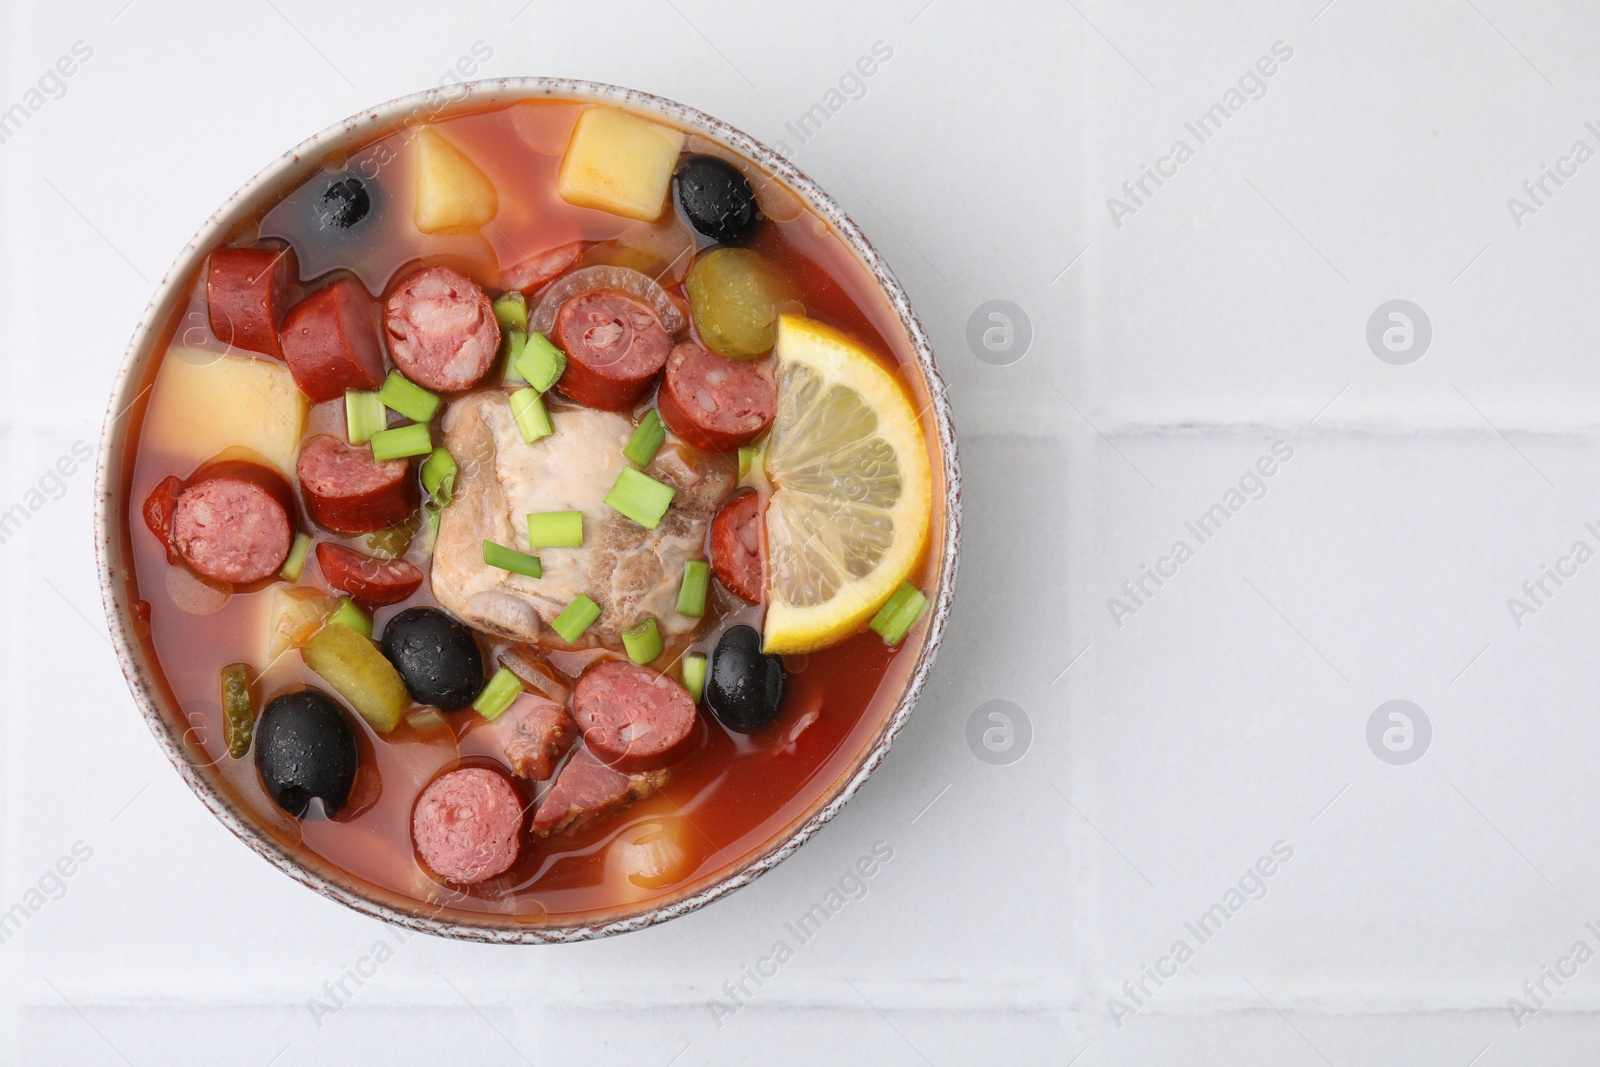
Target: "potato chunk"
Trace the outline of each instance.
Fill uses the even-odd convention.
[[[415,139],[415,194],[414,221],[417,228],[424,233],[477,229],[493,219],[498,211],[498,196],[495,187],[470,158],[431,127],[418,128]]]
[[[199,463],[237,445],[257,452],[287,476],[293,473],[299,442],[307,415],[308,403],[283,363],[270,359],[245,357],[173,346],[163,360],[155,382],[143,429],[142,448]]]
[[[620,109],[596,105],[583,112],[576,123],[558,174],[558,192],[566,202],[644,221],[658,219],[665,204],[668,187],[685,137],[683,133],[654,124]]]

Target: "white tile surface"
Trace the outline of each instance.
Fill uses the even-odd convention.
[[[1585,5],[1295,0],[1293,4],[830,3],[778,11],[711,0],[473,5],[101,3],[0,9],[0,108],[80,39],[94,55],[0,150],[0,513],[40,488],[45,500],[0,547],[6,714],[0,722],[0,910],[21,899],[75,843],[90,857],[0,950],[0,1063],[450,1062],[1289,1064],[1571,1064],[1593,1054],[1600,997],[1591,961],[1519,1029],[1506,1004],[1600,922],[1600,857],[1595,842],[1600,562],[1587,565],[1518,628],[1505,602],[1600,520],[1600,369],[1592,248],[1600,225],[1600,161],[1589,162],[1518,228],[1505,202],[1600,120],[1599,17]],[[567,74],[633,85],[689,102],[773,142],[879,39],[894,57],[796,156],[874,236],[921,308],[955,397],[968,490],[961,597],[937,678],[890,760],[838,821],[760,884],[687,919],[606,943],[508,950],[397,936],[281,878],[216,824],[164,763],[136,715],[106,644],[92,569],[89,472],[40,483],[77,440],[92,443],[126,338],[167,263],[214,206],[280,150],[360,107],[430,84],[477,40],[494,47],[485,74]],[[735,1015],[717,1021],[707,1005],[863,852],[881,839],[896,853],[881,875]],[[1294,51],[1253,99],[1119,227],[1105,206],[1279,40]],[[1394,297],[1426,308],[1435,337],[1420,363],[1391,367],[1366,347],[1367,316]],[[1367,717],[1394,697],[1425,708],[1434,738],[1419,763],[1391,767],[1367,748]],[[991,298],[1022,306],[1034,337],[1020,363],[991,367],[967,348],[968,316]],[[1033,730],[1025,760],[995,767],[968,749],[968,720],[991,699],[1021,706]],[[1294,454],[1205,545],[1185,529],[1281,439]],[[1203,944],[1186,929],[1280,841],[1294,854]],[[1118,627],[1105,603],[1182,538],[1198,551]],[[316,1017],[307,1005],[380,941],[395,953],[334,1015]],[[1124,989],[1184,939],[1191,964],[1134,1004]],[[1116,1026],[1107,998],[1140,1008]]]

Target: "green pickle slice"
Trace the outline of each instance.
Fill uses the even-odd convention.
[[[251,748],[255,717],[249,688],[248,667],[243,663],[234,663],[223,667],[221,674],[221,698],[224,715],[224,735],[230,757],[237,760],[245,757]]]

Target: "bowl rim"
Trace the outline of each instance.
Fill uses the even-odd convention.
[[[414,92],[362,111],[311,136],[263,167],[207,218],[162,277],[125,350],[102,424],[96,468],[95,541],[99,582],[110,635],[129,688],[160,748],[193,792],[223,825],[284,874],[358,913],[422,933],[481,943],[556,943],[592,939],[643,929],[692,912],[753,882],[799,848],[838,813],[879,766],[914,709],[926,683],[952,609],[961,530],[960,475],[954,424],[947,388],[936,366],[931,344],[900,283],[881,256],[840,206],[785,156],[719,119],[664,97],[597,81],[530,76],[480,80]],[[131,612],[115,570],[122,557],[119,494],[127,436],[121,418],[149,388],[135,394],[179,295],[178,287],[257,199],[314,169],[326,155],[386,126],[396,131],[420,117],[463,105],[508,103],[541,96],[610,104],[657,116],[749,158],[780,181],[826,222],[867,267],[907,337],[926,388],[943,461],[945,536],[939,551],[938,585],[923,646],[902,693],[848,779],[819,801],[800,825],[773,839],[742,865],[690,895],[601,921],[519,925],[487,912],[482,922],[401,910],[327,877],[266,832],[187,758],[181,736],[161,710],[163,699],[130,626]]]

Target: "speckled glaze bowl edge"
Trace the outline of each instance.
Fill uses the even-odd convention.
[[[895,737],[906,724],[927,681],[952,608],[961,528],[961,486],[954,424],[946,387],[936,368],[932,346],[908,298],[887,264],[837,203],[783,156],[724,122],[676,102],[635,90],[591,81],[526,77],[488,80],[411,94],[358,114],[305,140],[253,176],[204,223],[163,277],[128,345],[106,413],[97,461],[95,535],[101,593],[114,646],[129,687],[162,751],[207,808],[234,834],[289,877],[358,912],[411,930],[467,941],[504,944],[579,941],[635,931],[687,914],[747,885],[788,857],[842,809],[885,758]],[[251,820],[187,759],[181,736],[160,709],[165,698],[151,676],[142,647],[131,630],[131,610],[116,572],[123,562],[119,510],[120,480],[127,438],[122,416],[133,406],[162,329],[182,293],[177,288],[259,199],[311,172],[328,153],[449,108],[506,103],[542,95],[609,103],[658,116],[740,153],[782,181],[835,230],[868,267],[909,340],[925,384],[943,461],[945,537],[939,552],[938,583],[924,643],[906,687],[854,772],[798,826],[738,869],[690,895],[598,923],[524,925],[487,915],[483,923],[429,913],[420,903],[416,912],[394,908],[313,870]]]

